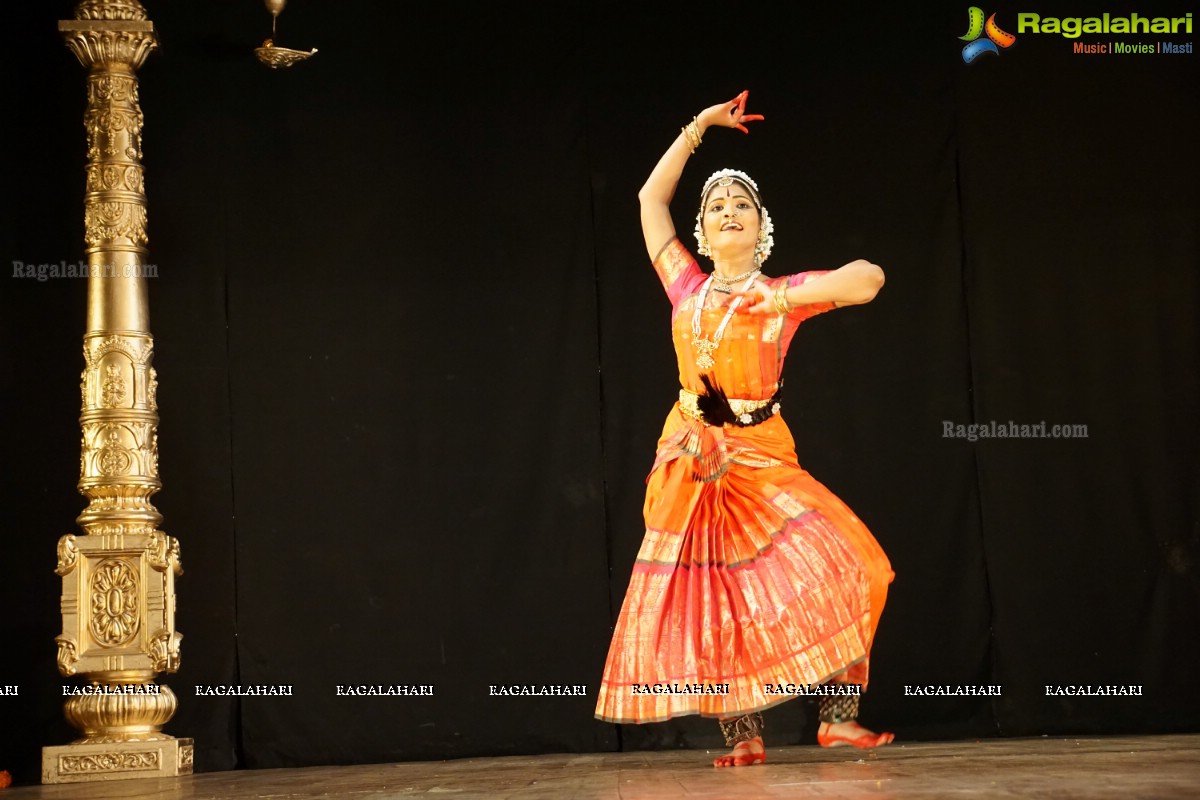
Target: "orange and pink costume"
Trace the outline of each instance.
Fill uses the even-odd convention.
[[[695,411],[696,397],[705,393],[693,345],[693,313],[705,275],[679,240],[673,238],[653,262],[673,306],[672,334],[678,359],[681,396],[666,419],[648,482],[644,511],[646,532],[614,632],[597,701],[596,718],[617,723],[653,722],[689,714],[726,718],[761,710],[790,698],[770,690],[780,684],[815,685],[835,680],[866,685],[870,647],[893,575],[888,559],[868,529],[849,508],[798,464],[792,437],[779,412],[752,426],[708,426]],[[800,323],[835,306],[828,303],[797,306],[787,316],[734,313],[705,374],[731,399],[731,406],[758,407],[776,394],[787,349]],[[700,330],[710,337],[725,315],[724,307],[701,311]],[[773,290],[782,280],[796,286],[825,273],[807,272],[765,281]],[[652,686],[720,687],[713,691],[653,691]]]

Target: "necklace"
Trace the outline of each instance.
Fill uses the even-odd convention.
[[[692,345],[696,355],[696,364],[702,370],[711,369],[716,363],[712,355],[721,342],[725,329],[743,298],[739,297],[731,302],[727,311],[711,339],[702,336],[700,325],[701,316],[710,288],[714,281],[714,275],[710,275],[701,288],[697,298],[692,321]],[[731,281],[745,277],[747,280],[741,291],[747,291],[761,271],[757,268]]]
[[[718,290],[727,292],[731,288],[733,284],[746,279],[758,272],[760,268],[756,266],[745,272],[739,275],[727,278],[718,275],[714,272],[711,276],[714,283],[714,288]]]

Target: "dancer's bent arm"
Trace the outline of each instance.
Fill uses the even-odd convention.
[[[648,253],[652,260],[657,256],[665,244],[676,235],[669,208],[684,167],[692,151],[686,131],[681,131],[657,164],[639,192],[642,228]],[[732,100],[709,107],[695,118],[695,134],[701,138],[710,126],[735,127],[747,133],[744,123],[762,119],[762,115],[749,115],[744,112],[749,91],[744,91]]]

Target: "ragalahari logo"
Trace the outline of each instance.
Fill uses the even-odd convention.
[[[984,21],[984,13],[981,8],[972,6],[968,12],[968,32],[959,39],[969,43],[962,49],[962,56],[965,63],[969,64],[984,53],[999,54],[1000,47],[1006,49],[1015,43],[1017,37],[1000,29],[995,20],[994,13]],[[985,32],[987,38],[980,38]]]

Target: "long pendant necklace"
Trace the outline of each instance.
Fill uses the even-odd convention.
[[[715,276],[711,274],[699,290],[692,321],[692,345],[696,355],[696,364],[702,370],[709,370],[716,364],[712,354],[721,342],[724,332],[733,315],[744,298],[738,297],[733,300],[711,339],[702,336],[700,324],[702,312]],[[751,287],[761,270],[755,269],[748,273],[748,279],[740,291],[745,292]]]

